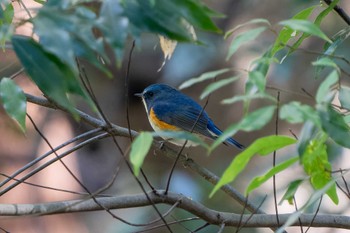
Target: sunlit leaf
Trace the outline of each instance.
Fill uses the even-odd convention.
[[[132,144],[131,147],[130,157],[130,161],[133,166],[133,170],[136,177],[139,173],[145,158],[148,153],[153,141],[153,138],[152,133],[148,132],[141,132],[135,139]]]
[[[305,172],[310,176],[310,182],[315,189],[317,190],[321,189],[331,181],[332,181],[331,171],[332,169],[331,165],[328,160],[327,147],[325,143],[326,139],[327,139],[327,135],[322,135],[314,139],[310,139],[309,143],[304,153],[301,157],[301,162],[304,167]],[[336,188],[335,184],[328,189],[326,193],[332,200],[336,204],[338,204],[338,197],[336,192]]]
[[[25,132],[26,128],[25,122],[26,112],[26,98],[22,90],[15,82],[8,78],[2,78],[0,84],[0,96],[2,103],[3,106],[8,115],[14,119],[16,121],[17,121],[22,131]]]
[[[215,70],[217,71],[212,71],[204,73],[198,77],[192,78],[186,81],[179,86],[179,89],[184,89],[189,87],[197,83],[204,82],[202,81],[213,79],[220,75],[225,73],[231,70],[227,68],[223,68],[225,69]]]
[[[293,19],[289,19],[291,20],[287,20],[279,22],[280,25],[287,27],[293,30],[302,32],[307,33],[314,36],[318,37],[328,42],[332,43],[332,42],[321,30],[318,26],[311,22],[307,20]]]
[[[226,60],[230,59],[231,56],[237,51],[240,46],[251,41],[256,39],[262,32],[266,30],[266,27],[259,27],[241,33],[236,36],[232,41],[229,47],[229,50],[227,55]]]
[[[293,199],[297,190],[304,180],[300,179],[297,179],[289,184],[287,190],[281,199],[279,203],[280,206],[284,200],[287,200],[290,205],[293,204]]]
[[[293,157],[277,165],[268,171],[268,172],[261,176],[255,177],[250,183],[246,189],[245,194],[246,195],[248,195],[250,192],[259,187],[273,176],[282,171],[287,169],[290,166],[299,160],[299,157]]]
[[[321,103],[324,102],[328,103],[332,101],[334,97],[335,93],[335,92],[333,89],[333,88],[338,82],[339,76],[336,70],[333,70],[325,79],[321,84],[318,89],[316,96],[316,99],[317,103]]]
[[[227,167],[219,181],[211,192],[210,197],[212,197],[216,191],[217,191],[224,185],[234,181],[238,174],[240,174],[244,169],[252,157],[257,154],[261,155],[265,155],[269,154],[274,151],[287,146],[295,143],[297,141],[292,138],[284,136],[279,136],[273,135],[275,136],[269,136],[260,138],[255,141],[247,148],[235,157],[229,166]]]
[[[240,78],[240,76],[236,76],[232,77],[220,80],[210,84],[206,87],[200,96],[200,99],[202,99],[206,97],[213,92],[233,82],[234,82]]]
[[[271,119],[274,113],[275,107],[276,106],[267,106],[250,113],[244,117],[241,121],[228,127],[213,143],[209,148],[209,152],[211,152],[219,145],[225,141],[230,137],[231,137],[240,130],[248,132],[251,131],[260,129],[268,123]]]

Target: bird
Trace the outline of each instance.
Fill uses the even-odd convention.
[[[166,84],[152,84],[144,89],[142,93],[136,93],[135,96],[141,97],[150,123],[155,132],[164,131],[185,131],[193,133],[206,138],[214,140],[220,136],[223,132],[216,126],[207,113],[195,100],[172,87]],[[233,145],[239,149],[245,149],[243,145],[232,138],[227,138],[225,144]],[[170,140],[170,142],[181,147],[184,144],[185,140]],[[195,144],[188,142],[185,146],[195,146]],[[163,139],[168,140],[168,137]]]

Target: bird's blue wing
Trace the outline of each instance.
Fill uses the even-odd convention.
[[[193,132],[212,138],[212,136],[207,129],[207,126],[209,119],[206,112],[204,110],[201,114],[201,109],[196,107],[188,106],[180,106],[175,103],[164,103],[153,106],[153,109],[158,118],[159,119],[164,122],[177,127],[185,131],[191,131],[196,122],[195,128],[194,126]],[[196,121],[199,115],[200,116],[197,122]]]

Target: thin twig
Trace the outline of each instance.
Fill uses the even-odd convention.
[[[350,18],[348,14],[340,7],[337,4],[334,8],[334,9],[341,18],[349,25],[350,25]],[[332,0],[324,0],[324,2],[328,5],[330,5],[332,2]]]
[[[293,201],[295,208],[296,212],[298,212],[298,209],[295,196],[293,196]],[[301,220],[299,216],[298,219],[300,225],[300,229],[301,233],[304,233],[302,223],[301,225]]]
[[[313,216],[313,217],[308,227],[305,232],[306,233],[307,233],[309,229],[310,229],[313,224],[314,220],[315,222],[316,216],[317,216],[320,209],[320,208],[322,201],[323,197],[321,196],[317,209],[314,215]]]
[[[273,175],[273,189],[274,201],[274,205],[276,216],[276,220],[278,225],[280,224],[279,217],[277,199],[276,181],[276,177],[277,176]],[[277,95],[277,106],[275,124],[275,135],[278,135],[279,133],[279,117],[280,99],[280,93],[278,90]],[[276,149],[273,153],[273,167],[277,166],[276,165]]]

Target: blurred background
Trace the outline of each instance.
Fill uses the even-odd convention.
[[[127,60],[124,61],[121,69],[114,72],[114,78],[110,79],[86,64],[82,64],[85,68],[99,102],[109,120],[118,125],[127,127],[126,114],[126,96],[128,92],[131,129],[138,131],[152,131],[141,101],[133,95],[153,83],[164,83],[177,87],[184,81],[208,71],[229,67],[239,70],[247,70],[253,60],[257,58],[270,46],[276,35],[270,31],[266,31],[257,40],[242,47],[238,51],[229,61],[225,60],[229,43],[232,39],[225,40],[219,35],[197,32],[198,38],[206,43],[202,46],[187,44],[179,44],[175,51],[171,60],[167,62],[161,71],[157,72],[163,61],[163,57],[157,36],[145,34],[137,45],[132,55],[129,88],[127,93],[124,87]],[[110,139],[105,139],[84,148],[67,156],[64,160],[69,167],[92,192],[104,187],[111,179],[115,171],[120,169],[114,185],[104,192],[113,195],[124,195],[142,192],[122,160],[121,156]],[[114,219],[104,211],[85,213],[55,215],[51,216],[13,217],[0,217],[0,227],[12,232],[40,233],[45,232],[134,232],[143,229],[129,226]],[[219,1],[205,1],[210,7],[228,16],[215,22],[224,31],[255,18],[265,18],[275,25],[282,20],[287,19],[308,6],[319,4],[319,1],[289,0],[223,0]],[[303,88],[313,95],[321,80],[315,80],[315,70],[310,68],[310,63],[316,59],[317,55],[301,51],[297,51],[281,64],[273,64],[269,72],[267,82],[271,95],[276,96],[278,92],[274,88],[280,90],[281,103],[297,100],[313,106],[314,102],[301,89]],[[0,173],[9,175],[29,162],[49,151],[49,147],[36,132],[31,123],[27,122],[28,132],[24,135],[9,117],[0,109],[1,116],[0,121]],[[217,192],[213,198],[207,197],[214,186],[178,163],[170,188],[171,191],[181,193],[215,210],[241,213],[243,208],[221,191]],[[28,103],[28,112],[43,133],[54,147],[59,145],[92,127],[76,121],[64,113]],[[219,104],[222,99],[243,93],[246,76],[238,81],[212,94],[206,110],[220,128],[224,129],[243,118],[242,104],[225,105]],[[76,195],[22,184],[0,197],[0,203],[31,203],[66,200],[80,198]],[[235,148],[222,145],[208,157],[204,148],[194,148],[186,149],[185,153],[198,163],[220,176],[228,165],[239,151]],[[81,187],[77,184],[60,163],[55,163],[28,180],[32,183],[69,190],[82,191]],[[156,188],[164,189],[173,161],[153,148],[147,157],[143,167],[145,173],[150,181]],[[267,171],[272,166],[272,155],[263,157],[256,156],[232,186],[243,193],[247,185],[252,178]],[[117,215],[134,223],[146,223],[158,217],[151,207],[112,211]],[[258,205],[265,199],[261,208],[268,213],[274,213],[272,181],[269,181],[248,198]],[[276,177],[278,201],[283,196],[288,182],[305,176],[303,171],[297,164]],[[7,77],[21,69],[12,50],[0,51],[0,67],[1,77]],[[340,203],[337,207],[326,196],[323,200],[320,213],[350,214],[348,199],[339,191]],[[275,134],[275,119],[259,132],[239,132],[235,137],[238,141],[247,146],[259,137]],[[333,35],[347,25],[335,14],[331,14],[323,21],[322,28],[327,35]],[[337,169],[350,162],[346,159],[349,151],[341,151],[331,143],[333,168]],[[41,97],[40,92],[25,75],[21,74],[15,80],[26,92]],[[205,223],[201,221],[193,221],[172,226],[173,232],[190,232]],[[292,136],[291,131],[298,136],[300,131],[300,125],[291,125],[279,120],[279,134]],[[296,194],[297,205],[302,206],[312,192],[312,187],[302,186]],[[206,101],[200,101],[198,97],[209,81],[183,90],[203,105]],[[323,45],[322,40],[308,39],[303,42],[303,49],[313,51],[321,51]],[[290,147],[289,150],[278,151],[277,162],[297,154],[296,148]],[[169,221],[192,217],[184,211],[177,210],[172,213]],[[280,214],[295,211],[295,207],[284,202],[279,208]],[[22,6],[14,1],[17,18],[27,17]],[[338,54],[347,57],[350,51],[348,42],[338,49]],[[27,24],[18,29],[19,34],[31,35],[31,27]],[[253,101],[252,109],[271,104],[269,101]],[[129,146],[129,140],[125,138],[117,138],[124,150]],[[342,232],[342,230],[326,229],[312,229],[308,232]],[[242,229],[241,232],[272,232],[268,229]],[[199,232],[216,232],[220,229],[216,226],[209,226]],[[350,1],[340,1],[343,8],[350,14]],[[30,1],[22,1],[34,10],[38,5]],[[82,103],[78,108],[91,114],[91,111]],[[288,232],[301,232],[298,227],[288,229]],[[126,55],[132,45],[130,40],[126,47]],[[150,232],[166,232],[164,227]],[[223,232],[234,232],[235,228],[227,228]],[[170,206],[159,206],[164,212]],[[278,31],[280,26],[273,26]]]

